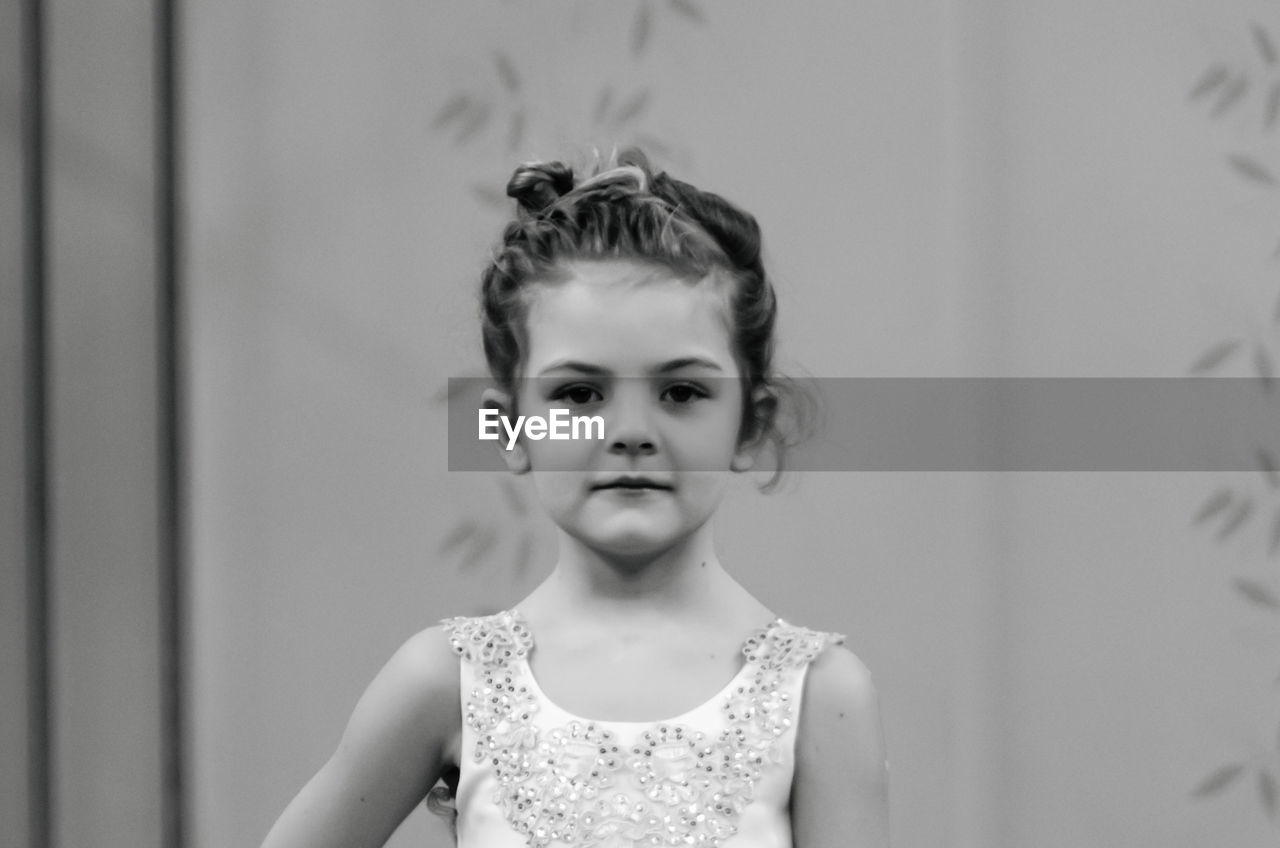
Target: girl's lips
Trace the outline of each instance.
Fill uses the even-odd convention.
[[[639,477],[620,477],[592,486],[596,490],[605,490],[609,489],[642,491],[649,490],[671,490],[671,486],[649,478]]]
[[[640,500],[659,495],[669,494],[671,490],[665,487],[641,486],[608,486],[595,489],[594,492],[603,495],[624,500]]]

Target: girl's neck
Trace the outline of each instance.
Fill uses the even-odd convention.
[[[707,612],[717,597],[723,597],[726,588],[736,585],[716,558],[710,527],[708,523],[674,547],[648,556],[627,558],[612,556],[588,547],[572,537],[562,534],[559,560],[552,574],[528,600],[580,611],[590,609],[604,618],[618,616],[641,617],[654,612],[668,617],[674,614]]]

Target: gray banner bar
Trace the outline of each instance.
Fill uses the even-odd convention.
[[[946,471],[1197,472],[1262,471],[1276,481],[1280,455],[1280,396],[1273,384],[1256,378],[1186,378],[818,378],[792,382],[795,388],[817,400],[819,412],[812,435],[787,452],[783,466],[790,471]],[[492,383],[485,379],[457,378],[449,379],[449,471],[503,470],[500,449],[507,440],[481,441],[478,437],[480,393]],[[608,440],[610,407],[606,401],[572,410],[573,414],[604,416]],[[646,468],[665,471],[660,452]],[[530,389],[528,397],[553,395]]]

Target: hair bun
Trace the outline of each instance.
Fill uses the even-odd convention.
[[[508,183],[506,192],[508,196],[514,198],[522,209],[531,213],[539,213],[574,188],[573,169],[561,162],[555,162],[537,162],[525,163],[517,168]]]

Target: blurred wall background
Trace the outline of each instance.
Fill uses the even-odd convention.
[[[1275,193],[1267,160],[1275,68],[1264,32],[1280,33],[1273,3],[1140,0],[1131,3],[881,2],[397,2],[361,4],[187,0],[182,6],[186,510],[185,829],[189,845],[256,844],[299,786],[327,759],[360,692],[400,641],[444,616],[509,605],[545,575],[553,552],[522,481],[444,470],[445,378],[480,372],[474,289],[504,212],[493,201],[516,162],[639,141],[671,172],[736,201],[759,217],[781,303],[782,367],[811,376],[1179,376],[1217,349],[1216,373],[1244,374],[1275,351]],[[890,747],[895,844],[901,847],[1273,845],[1267,777],[1276,767],[1276,566],[1268,534],[1278,497],[1263,479],[1211,474],[805,473],[777,495],[758,496],[746,480],[717,518],[722,560],[787,619],[844,632],[877,677]],[[157,635],[103,565],[145,561],[118,552],[53,560],[84,604],[51,628],[56,637],[99,615],[136,622],[141,634],[96,638],[108,653],[55,656],[60,679],[76,681],[155,648]],[[54,844],[79,844],[121,797],[148,805],[164,791],[159,769],[123,781],[114,769],[129,743],[116,760],[64,744],[60,773],[100,803],[57,805]],[[146,277],[125,265],[53,265],[67,305],[118,348],[151,332],[137,315],[113,325],[102,312]],[[161,672],[151,690],[108,676],[93,711],[53,722],[93,738],[125,738],[109,729],[159,721]],[[147,404],[102,392],[85,413],[73,406],[87,363],[67,367],[63,421],[68,470],[105,455],[96,410],[119,410],[124,434]],[[161,844],[154,814],[112,818],[97,844]],[[88,508],[152,509],[153,485],[86,493]],[[443,824],[419,809],[392,844],[447,845]],[[79,187],[89,202],[121,210],[130,192],[109,182]],[[70,79],[85,54],[65,47],[51,54],[52,78]],[[104,20],[64,14],[61,31],[103,38]],[[141,153],[123,134],[100,143],[111,162]],[[1242,493],[1196,524],[1196,515],[1218,490]],[[5,125],[6,168],[16,161],[18,122]],[[60,544],[97,547],[64,524]],[[118,93],[116,116],[146,112]],[[5,278],[22,263],[5,242]],[[107,19],[147,9],[118,1]],[[18,521],[2,540],[20,551]],[[19,459],[5,424],[6,463]]]

